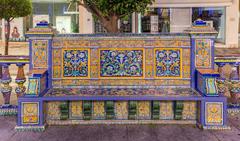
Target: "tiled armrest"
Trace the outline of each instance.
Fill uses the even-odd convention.
[[[219,96],[218,93],[218,91],[216,83],[216,79],[220,77],[220,74],[214,70],[210,69],[198,69],[197,72],[197,81],[196,85],[197,91],[198,91],[205,96]]]
[[[33,69],[35,70],[31,70],[30,73],[31,74],[29,78],[28,88],[26,93],[25,96],[35,96],[37,97],[43,95],[47,90],[48,83],[47,81],[48,73],[46,69]]]

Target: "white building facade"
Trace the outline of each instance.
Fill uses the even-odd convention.
[[[239,0],[156,0],[154,4],[149,6],[151,11],[157,11],[155,14],[150,14],[148,22],[144,21],[146,15],[137,14],[133,14],[131,18],[131,28],[130,32],[137,33],[151,32],[151,26],[156,25],[156,21],[159,26],[159,32],[166,31],[160,23],[165,21],[169,24],[167,32],[183,32],[186,28],[190,27],[195,19],[200,18],[206,21],[211,25],[215,27],[215,29],[219,32],[216,47],[238,47],[238,41],[239,9]],[[91,15],[85,8],[80,6],[79,11],[79,33],[93,33],[97,31],[94,25],[94,21]],[[151,20],[151,17],[155,17],[159,16],[158,21]],[[149,25],[144,25],[147,23],[150,24],[149,30],[143,30]],[[164,11],[163,13],[159,12],[159,11]]]
[[[134,13],[130,16],[119,21],[119,27],[121,32],[142,33],[171,32],[170,33],[180,32],[180,33],[192,25],[193,21],[199,18],[206,21],[209,25],[214,27],[219,32],[216,46],[225,48],[232,47],[238,47],[239,16],[239,0],[155,0],[154,4],[150,5],[146,13]],[[104,32],[104,29],[99,22],[94,19],[91,13],[88,12],[84,7],[75,5],[69,5],[68,0],[32,0],[33,4],[33,11],[31,16],[17,21],[17,25],[12,25],[15,26],[22,25],[17,27],[19,32],[26,32],[30,28],[34,27],[36,23],[41,20],[45,20],[52,24],[60,33],[80,33],[84,34],[93,33],[99,33]],[[4,37],[4,22],[1,22],[0,28],[2,40]],[[24,21],[20,25],[19,21]]]

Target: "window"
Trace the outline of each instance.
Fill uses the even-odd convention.
[[[161,32],[165,33],[170,32],[170,9],[168,8],[153,8],[149,10],[142,15],[142,21],[141,28],[143,33],[154,33]]]
[[[121,33],[131,33],[132,31],[132,21],[131,23],[132,19],[131,16],[125,16],[125,17],[120,19],[119,22],[119,29]],[[105,33],[107,32],[105,28],[103,27],[98,19],[93,16],[94,22],[94,29],[95,33]]]
[[[39,21],[44,20],[48,21],[51,25],[59,31],[59,33],[78,33],[79,31],[79,18],[78,5],[77,7],[76,3],[70,3],[66,0],[33,0],[33,11],[31,23],[31,27],[34,27]]]
[[[225,43],[225,24],[226,16],[225,11],[226,11],[224,7],[217,7],[213,8],[193,8],[193,13],[192,18],[193,22],[199,18],[200,18],[205,21],[207,21],[208,24],[215,28],[215,29],[218,33],[217,39],[216,41],[218,42]]]

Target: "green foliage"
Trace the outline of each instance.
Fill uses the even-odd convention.
[[[32,10],[32,1],[30,0],[0,0],[0,19],[5,19],[7,22],[7,31],[5,35],[6,39],[5,44],[5,55],[8,55],[9,37],[10,35],[10,23],[14,18],[23,17],[27,16],[27,15],[31,14]]]
[[[14,19],[14,18],[27,16],[27,15],[31,14],[32,10],[32,4],[31,0],[0,0],[0,18],[4,18],[5,20],[10,21]]]
[[[134,12],[141,13],[139,12],[144,12],[148,5],[152,4],[155,0],[69,0],[70,2],[74,2],[78,1],[79,4],[83,6],[94,15],[94,19],[96,20],[96,19],[100,21],[102,25],[107,31],[107,32],[111,32],[114,33],[119,32],[118,25],[118,20],[122,18],[126,19],[125,18],[130,15]]]
[[[154,1],[155,0],[84,0],[86,5],[87,5],[90,7],[94,6],[95,7],[103,14],[103,16],[115,15],[121,17],[128,15],[134,12],[140,12],[144,11],[146,7]]]

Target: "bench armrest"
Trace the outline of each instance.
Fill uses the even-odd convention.
[[[202,95],[207,96],[219,96],[218,91],[216,80],[220,77],[220,74],[214,70],[210,69],[198,69],[197,72],[197,81],[196,85],[197,91],[201,93]]]
[[[48,75],[48,71],[45,69],[35,69],[31,71],[30,70],[30,74],[29,81],[27,91],[25,95],[26,96],[34,96],[38,97],[43,95],[47,92],[48,88],[48,80],[47,82]]]

